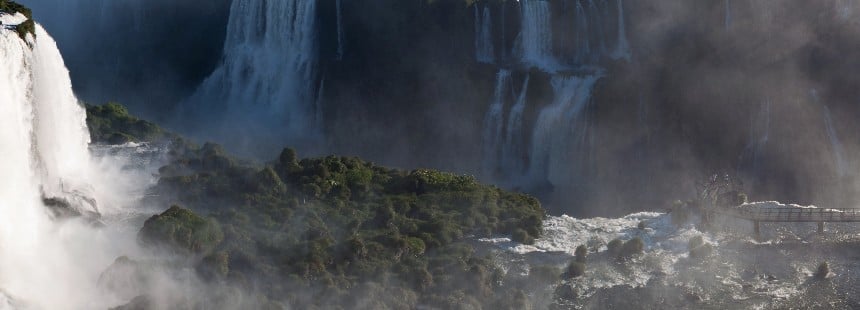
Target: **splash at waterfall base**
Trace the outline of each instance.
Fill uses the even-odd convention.
[[[137,253],[134,232],[109,224],[136,218],[125,209],[143,194],[138,189],[127,191],[126,185],[138,184],[117,168],[124,165],[121,160],[105,157],[92,157],[89,148],[90,137],[85,122],[86,114],[72,92],[71,83],[61,56],[51,36],[36,23],[34,31],[23,38],[13,29],[0,29],[0,123],[3,127],[0,142],[3,177],[0,186],[0,289],[0,308],[72,309],[103,308],[115,305],[120,300],[101,291],[95,280],[106,266],[121,253]],[[27,20],[23,14],[0,13],[4,25],[22,24]]]

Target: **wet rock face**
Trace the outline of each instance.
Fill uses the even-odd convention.
[[[99,221],[101,214],[98,208],[98,203],[94,197],[93,189],[88,186],[71,186],[67,182],[60,185],[61,191],[54,193],[42,192],[42,203],[49,209],[51,216],[55,219],[67,219],[71,218],[82,217],[89,221],[95,225],[101,225]]]

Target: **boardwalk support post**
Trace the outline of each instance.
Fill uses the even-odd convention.
[[[760,222],[758,221],[753,221],[754,227],[754,232],[757,238],[761,236],[760,227]]]
[[[823,234],[825,231],[825,223],[823,222],[818,222],[818,227],[817,231],[819,234]]]

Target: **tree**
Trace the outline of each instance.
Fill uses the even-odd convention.
[[[575,258],[576,262],[585,263],[588,251],[587,247],[585,245],[581,245],[576,248],[575,253]]]

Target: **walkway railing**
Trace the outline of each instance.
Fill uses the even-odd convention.
[[[760,227],[759,223],[766,222],[776,223],[777,222],[792,222],[796,223],[801,222],[818,223],[818,232],[824,232],[824,223],[829,222],[860,222],[860,209],[844,208],[840,209],[826,208],[732,208],[728,209],[716,208],[712,212],[752,221],[756,234],[760,234]]]

